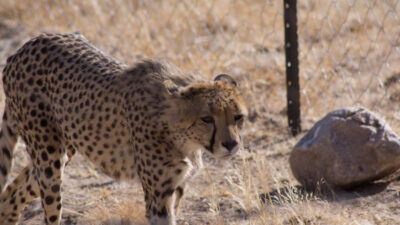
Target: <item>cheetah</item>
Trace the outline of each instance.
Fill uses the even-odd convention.
[[[203,80],[189,73],[184,72],[166,61],[152,59],[142,60],[130,67],[118,62],[95,47],[79,33],[70,34],[42,34],[24,44],[16,53],[8,58],[3,73],[3,86],[6,98],[0,134],[0,224],[16,224],[24,206],[35,198],[40,196],[45,215],[45,224],[60,224],[62,205],[61,187],[63,171],[66,164],[77,151],[85,156],[106,174],[118,181],[137,179],[142,184],[146,209],[146,217],[151,225],[166,224],[176,224],[175,215],[187,182],[196,175],[203,165],[202,156],[203,152],[208,152],[216,158],[222,160],[231,158],[242,146],[240,131],[248,112],[235,80],[230,75],[220,74],[212,81]],[[7,180],[12,163],[13,150],[19,137],[24,144],[32,162],[7,186]]]

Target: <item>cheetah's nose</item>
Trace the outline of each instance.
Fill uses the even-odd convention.
[[[223,142],[222,145],[223,146],[230,151],[238,145],[236,144],[238,144],[236,140],[229,140],[231,141]]]

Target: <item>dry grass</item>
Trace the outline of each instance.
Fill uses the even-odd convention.
[[[79,31],[96,45],[123,62],[130,64],[142,57],[159,57],[168,59],[183,68],[209,78],[221,72],[229,73],[239,80],[250,109],[252,122],[248,122],[245,132],[245,150],[231,162],[223,164],[207,157],[207,167],[193,184],[183,200],[181,218],[191,224],[288,224],[399,224],[399,186],[396,182],[382,194],[360,198],[344,195],[334,200],[321,198],[312,194],[305,196],[296,192],[293,188],[297,183],[292,176],[287,161],[289,151],[298,139],[288,138],[285,115],[286,95],[284,69],[282,1],[264,0],[241,1],[227,0],[214,1],[106,0],[90,1],[68,0],[53,1],[49,0],[0,0],[0,64],[27,39],[42,32],[66,32]],[[321,1],[309,0],[298,2],[302,112],[303,126],[308,130],[313,123],[331,110],[344,106],[361,105],[371,109],[387,119],[395,131],[399,132],[400,72],[400,26],[400,5],[398,1],[358,0]],[[66,214],[63,221],[76,221],[80,224],[144,224],[144,215],[142,197],[139,186],[125,186],[113,185],[95,188],[80,188],[85,184],[106,182],[108,178],[100,174],[91,165],[81,164],[84,160],[79,157],[66,169],[68,182],[64,185]],[[259,198],[260,194],[277,193],[276,200],[262,204]],[[32,224],[40,220],[34,217]],[[288,188],[292,191],[279,192]]]

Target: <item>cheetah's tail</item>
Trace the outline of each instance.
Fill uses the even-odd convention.
[[[5,188],[7,180],[11,167],[14,148],[17,142],[18,135],[17,130],[15,123],[9,114],[6,106],[4,111],[3,118],[1,125],[0,136],[0,192],[2,192]]]

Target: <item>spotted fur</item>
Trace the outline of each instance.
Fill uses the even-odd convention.
[[[84,155],[108,175],[118,180],[128,180],[138,177],[145,193],[146,211],[150,224],[175,224],[175,212],[183,195],[186,182],[197,173],[202,166],[201,155],[203,151],[208,152],[221,159],[227,159],[237,152],[241,144],[239,132],[247,112],[234,80],[227,75],[220,75],[213,81],[201,81],[190,75],[163,61],[147,60],[140,62],[129,68],[108,56],[92,45],[79,33],[71,34],[43,34],[29,41],[13,55],[7,59],[7,63],[3,71],[3,83],[6,99],[0,134],[0,216],[1,224],[16,224],[25,205],[40,195],[45,214],[45,223],[50,224],[59,224],[62,210],[61,191],[62,173],[67,161],[78,151]],[[18,136],[26,145],[26,149],[32,161],[9,186],[5,186],[11,167],[13,152]]]

